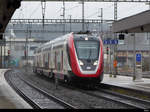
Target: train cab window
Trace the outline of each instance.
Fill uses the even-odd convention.
[[[99,46],[100,46],[98,41],[81,41],[77,40],[79,41],[75,41],[75,45],[78,58],[82,60],[82,59],[86,59],[89,60],[87,59],[93,60],[98,59],[99,55]]]

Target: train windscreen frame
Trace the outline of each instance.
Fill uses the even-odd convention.
[[[89,41],[83,40],[76,40],[75,42],[75,46],[78,59],[81,60],[97,60],[99,57],[99,48],[100,50],[99,46],[100,47],[99,43],[100,45],[99,41],[93,40],[87,40]]]

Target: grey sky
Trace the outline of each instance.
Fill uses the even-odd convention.
[[[100,15],[100,8],[103,8],[104,14],[104,19],[113,19],[114,15],[113,10],[114,12],[114,7],[113,3],[95,2],[89,2],[85,3],[85,18],[90,19],[98,19],[98,15]],[[22,4],[20,8],[16,10],[16,11],[12,18],[19,19],[23,19],[27,18],[34,19],[38,19],[42,18],[41,9],[41,3],[39,2],[23,2],[20,4]],[[149,9],[149,6],[144,3],[118,3],[118,19],[124,18],[125,17],[130,16]],[[63,17],[59,16],[63,13],[62,6],[63,6],[62,2],[47,2],[46,9],[46,18],[49,19],[59,19]],[[66,14],[65,18],[69,18],[69,15],[72,15],[72,18],[77,19],[83,18],[82,17],[82,13],[81,8],[82,10],[82,5],[77,2],[66,2],[65,5],[66,10]]]

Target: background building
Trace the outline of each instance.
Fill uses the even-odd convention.
[[[31,65],[33,60],[34,52],[35,48],[44,43],[58,37],[67,33],[73,32],[77,32],[82,31],[82,23],[77,23],[55,24],[57,23],[46,24],[45,23],[44,28],[42,24],[20,23],[16,23],[15,24],[9,23],[5,32],[6,44],[5,51],[5,57],[3,52],[2,57],[2,62],[4,67],[4,56],[5,58],[6,66],[11,66],[12,64],[16,66],[16,67],[21,66],[22,66],[27,63],[25,62],[28,61]],[[128,69],[128,71],[132,71],[134,58],[133,57],[133,38],[129,35],[131,34],[125,34],[124,44],[118,44],[117,47],[117,53],[118,69],[120,72],[125,70]],[[149,71],[150,66],[149,68],[150,62],[146,60],[149,59],[150,49],[149,45],[150,45],[149,35],[146,33],[140,33],[136,34],[136,52],[141,53],[142,53],[143,70],[148,71]],[[102,38],[103,40],[110,39],[114,39],[114,35],[111,31],[111,24],[107,24],[105,21],[103,24],[99,23],[89,23],[84,25],[85,29],[85,31],[90,31],[94,34],[96,35],[103,34]],[[105,45],[104,43],[104,49],[105,53],[104,57],[105,61],[105,71],[109,72],[113,70],[113,66],[114,48],[115,45]],[[106,54],[106,50],[107,46],[109,49],[109,55]],[[8,56],[8,50],[10,50],[10,54]],[[65,25],[65,30],[64,28]]]

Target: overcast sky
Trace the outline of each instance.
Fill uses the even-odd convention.
[[[104,19],[113,19],[114,15],[114,5],[113,3],[95,2],[86,2],[85,5],[85,18],[88,19],[96,19],[100,18],[97,16],[100,15],[100,8],[103,8],[103,13]],[[15,19],[38,19],[42,18],[41,6],[41,2],[22,2],[21,5],[22,6],[18,9],[17,9],[12,18]],[[118,3],[118,19],[119,19],[133,15],[149,9],[149,6],[144,3]],[[63,8],[62,10],[63,4],[62,2],[46,2],[46,19],[59,19],[63,17],[59,16],[63,13]],[[69,15],[72,15],[72,18],[77,19],[81,19],[82,17],[82,6],[80,3],[76,2],[65,2],[65,17],[66,19],[69,18]]]

